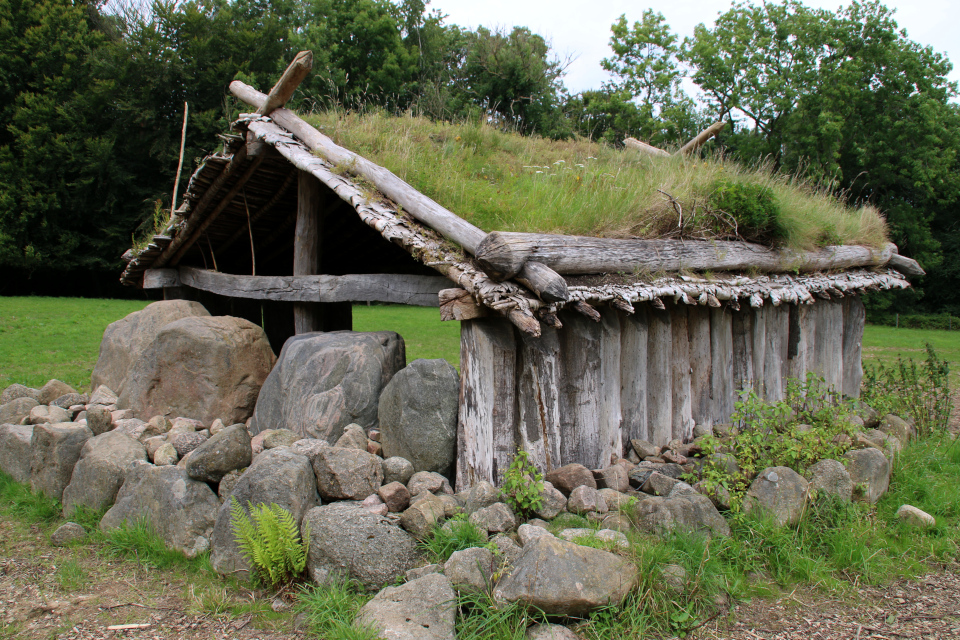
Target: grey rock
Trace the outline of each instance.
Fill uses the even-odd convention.
[[[549,482],[564,495],[569,497],[572,491],[579,486],[587,486],[596,490],[597,484],[593,476],[592,472],[583,465],[572,463],[558,468],[551,471],[546,474],[545,480]]]
[[[217,418],[233,423],[245,421],[253,411],[261,386],[272,368],[275,358],[263,329],[247,320],[228,316],[206,317],[193,316],[173,321],[162,327],[148,346],[133,363],[130,376],[120,391],[118,408],[134,410],[135,415],[147,418],[158,414],[167,415],[190,416],[208,424]]]
[[[103,406],[104,408],[111,407],[115,408],[118,398],[117,394],[110,388],[106,384],[95,385],[95,390],[91,393],[88,408],[89,410],[89,405],[94,405]],[[101,353],[103,346],[101,343]]]
[[[197,420],[183,417],[177,417],[171,422],[167,432],[170,438],[174,437],[181,434],[191,434],[203,430],[203,423]]]
[[[242,557],[234,539],[231,514],[232,498],[236,499],[243,508],[249,512],[249,506],[274,503],[288,511],[299,525],[308,510],[320,504],[314,473],[307,458],[292,451],[288,448],[278,448],[264,452],[256,458],[236,484],[231,494],[225,497],[222,505],[218,505],[211,543],[211,564],[215,571],[223,575],[234,575],[242,579],[248,576],[250,568],[249,563]]]
[[[809,496],[809,483],[804,478],[788,467],[770,467],[760,472],[749,488],[744,498],[743,505],[745,513],[768,514],[779,526],[796,525],[799,521]]]
[[[845,501],[851,501],[853,486],[852,479],[843,464],[838,461],[830,459],[823,459],[806,469],[805,475],[809,482],[811,490],[818,493],[834,495]]]
[[[124,480],[126,470],[136,461],[147,462],[147,456],[144,448],[139,442],[125,434],[113,431],[89,438],[82,447],[80,457],[74,468],[70,482],[64,489],[62,498],[64,518],[70,518],[79,506],[84,506],[94,511],[98,511],[112,505]]]
[[[591,538],[603,542],[615,545],[620,548],[625,549],[629,547],[629,541],[625,534],[619,531],[608,529],[596,530],[588,528],[571,528],[560,531],[557,537],[568,541],[575,542],[579,539],[586,538]]]
[[[135,312],[109,325],[104,332],[98,359],[93,372],[91,389],[103,385],[117,392],[121,392],[131,373],[131,369],[156,336],[160,329],[171,322],[185,317],[210,315],[199,303],[182,300],[173,300],[152,303],[140,311]],[[115,403],[117,399],[114,394],[112,402],[99,402],[104,405]],[[96,399],[91,398],[91,403],[98,403]]]
[[[693,434],[694,438],[697,439],[702,437],[711,436],[713,435],[713,424],[695,424]]]
[[[39,404],[35,399],[27,396],[22,396],[0,406],[0,424],[20,424],[25,418],[29,416],[31,410]]]
[[[152,462],[154,460],[157,450],[165,444],[167,444],[167,438],[164,434],[159,436],[154,436],[143,440],[143,445],[148,457]]]
[[[510,508],[504,503],[498,502],[488,507],[478,510],[469,516],[469,521],[490,533],[500,533],[513,530],[517,525],[516,517]]]
[[[406,571],[405,576],[406,581],[409,582],[430,574],[442,574],[443,566],[439,564],[430,564],[412,569]]]
[[[68,393],[58,397],[49,404],[55,406],[68,410],[77,405],[86,405],[89,400],[89,396],[86,394],[74,393]]]
[[[399,371],[386,386],[380,396],[378,411],[380,439],[385,457],[399,456],[411,461],[417,471],[432,471],[448,476],[453,470],[456,456],[456,435],[460,385],[456,369],[444,359],[418,359]]]
[[[649,478],[655,471],[654,467],[638,466],[629,472],[629,481],[632,488],[637,489],[642,488]]]
[[[0,405],[3,405],[19,398],[26,397],[30,398],[36,401],[39,399],[40,391],[18,383],[15,383],[8,386],[0,395]]]
[[[552,537],[543,537],[530,541],[508,574],[502,578],[493,593],[496,599],[509,602],[519,601],[535,607],[550,615],[583,615],[606,605],[619,603],[638,582],[638,569],[627,560],[609,552],[581,546]]]
[[[640,531],[652,534],[659,534],[669,531],[680,531],[690,533],[700,533],[709,536],[713,535],[730,536],[730,528],[708,497],[695,493],[670,497],[651,497],[640,500],[634,507],[634,518]]]
[[[601,525],[606,529],[610,529],[625,534],[630,533],[634,533],[636,530],[628,516],[620,513],[609,513],[602,518]]]
[[[29,425],[1,424],[0,429],[0,470],[9,475],[16,481],[22,483],[29,482],[31,477],[31,467],[32,453],[31,444],[34,427]]]
[[[463,511],[462,506],[455,496],[447,494],[440,494],[436,496],[443,504],[444,508],[444,516],[448,518],[455,516]]]
[[[408,484],[414,473],[414,467],[408,460],[398,457],[389,457],[382,461],[382,467],[384,479],[384,483],[395,482],[399,482],[405,485]]]
[[[411,496],[405,485],[398,482],[391,482],[381,486],[378,491],[378,495],[390,512],[398,513],[403,511],[409,506]]]
[[[910,440],[916,437],[916,430],[908,423],[899,417],[893,414],[886,414],[876,427],[880,431],[897,438],[899,442],[905,444]]]
[[[445,516],[445,510],[443,502],[431,494],[425,493],[422,498],[415,501],[401,514],[400,525],[411,534],[419,538],[425,538]]]
[[[550,520],[554,518],[566,508],[567,502],[566,496],[554,487],[552,483],[544,481],[544,489],[541,495],[541,503],[539,507],[534,510],[535,515],[546,520]]]
[[[268,450],[282,446],[290,446],[302,438],[299,435],[288,429],[274,429],[267,431],[263,439],[263,449]]]
[[[204,430],[191,433],[183,433],[171,436],[169,440],[176,450],[180,459],[182,459],[208,441],[210,437],[208,431]]]
[[[325,441],[316,439],[300,439],[290,446],[290,449],[296,453],[306,456],[310,460],[312,465],[313,460],[321,449],[331,446]]]
[[[568,628],[557,624],[540,623],[532,626],[527,629],[525,635],[525,640],[582,640],[580,636],[575,633]]]
[[[32,408],[26,420],[28,424],[53,424],[71,422],[71,414],[66,410],[55,406],[39,405]]]
[[[450,581],[444,575],[432,573],[397,587],[387,587],[380,592],[358,612],[357,623],[370,625],[378,631],[381,637],[387,640],[455,640],[456,598]]]
[[[368,590],[376,589],[394,581],[422,562],[416,539],[384,517],[373,514],[354,503],[339,502],[310,509],[303,518],[302,529],[310,531],[310,545],[307,567],[312,579],[321,585],[339,577],[355,579]]]
[[[69,385],[59,380],[51,379],[39,390],[39,394],[37,398],[38,402],[42,405],[49,405],[61,396],[68,394],[77,394],[76,390]]]
[[[499,490],[486,480],[481,480],[472,487],[457,494],[463,504],[463,509],[468,515],[482,508],[488,507],[496,502],[500,499],[500,494]]]
[[[631,446],[641,460],[648,457],[653,457],[659,455],[661,449],[648,441],[641,439],[631,439]]]
[[[326,500],[361,500],[374,493],[380,488],[383,478],[380,458],[366,452],[353,449],[334,447],[329,447],[319,450],[312,464],[320,494]]]
[[[174,466],[155,466],[148,463],[134,463],[127,471],[124,482],[117,496],[116,503],[106,512],[98,527],[105,532],[119,527],[125,522],[133,524],[140,520],[146,521],[169,547],[180,551],[189,557],[193,557],[210,549],[212,531],[219,501],[207,484],[190,479],[182,469]]]
[[[553,535],[546,528],[526,523],[528,524],[521,524],[517,531],[517,535],[521,545],[525,546],[532,540],[541,537]]]
[[[734,456],[727,453],[715,453],[706,457],[703,465],[705,470],[709,469],[731,478],[737,477],[742,472]]]
[[[727,510],[731,508],[732,504],[732,496],[729,490],[722,484],[711,486],[702,481],[694,484],[693,489],[697,492],[708,497],[718,509]]]
[[[604,513],[608,511],[608,506],[603,498],[599,493],[597,489],[582,485],[574,489],[571,493],[567,503],[567,508],[571,513],[584,514],[592,512]]]
[[[99,405],[92,405],[86,412],[87,427],[96,435],[100,435],[107,432],[111,431],[114,427],[111,413],[103,407]]]
[[[263,385],[250,427],[251,433],[256,434],[268,428],[287,428],[304,437],[321,439],[332,444],[341,436],[346,425],[355,423],[366,429],[377,426],[378,399],[383,388],[405,364],[405,352],[402,338],[394,332],[377,332],[365,333],[340,331],[336,332],[302,334],[288,339],[284,345],[276,365]]]
[[[870,440],[876,443],[884,452],[888,458],[893,458],[902,451],[903,445],[900,439],[894,435],[885,432],[877,429],[867,431],[864,435]]]
[[[160,446],[155,452],[153,460],[155,465],[160,466],[177,465],[179,460],[180,459],[174,446],[174,445],[168,442]]]
[[[217,492],[221,503],[232,495],[243,474],[246,469],[236,469],[225,474],[218,483],[218,488]]]
[[[209,431],[211,436],[215,436],[226,427],[221,419],[217,418],[210,424]],[[244,423],[237,423],[242,425]]]
[[[891,464],[880,450],[873,448],[849,451],[844,457],[848,460],[847,470],[853,483],[853,496],[855,500],[867,502],[871,504],[876,503],[889,486],[891,470]]]
[[[597,483],[598,489],[612,489],[619,492],[626,492],[630,487],[628,471],[624,466],[617,464],[603,469],[592,471]]]
[[[687,577],[687,572],[682,566],[674,564],[666,564],[661,569],[661,578],[664,585],[668,591],[675,593],[683,593],[686,587]]]
[[[608,507],[609,511],[618,511],[623,510],[635,504],[636,498],[612,489],[601,489],[597,491]]]
[[[435,493],[440,492],[453,495],[453,491],[449,481],[443,476],[434,472],[420,471],[413,474],[407,484],[407,488],[412,496],[425,492]]]
[[[667,496],[681,481],[657,472],[653,472],[641,488],[642,491],[648,494],[659,496]]]
[[[93,435],[87,427],[73,423],[34,425],[31,441],[31,472],[30,479],[31,487],[36,493],[41,491],[49,497],[61,500],[64,488],[69,484],[74,467],[79,459],[84,443]]]
[[[513,566],[523,553],[522,547],[508,535],[504,534],[498,534],[491,539],[491,542],[496,549],[496,552],[500,559],[501,566]]]
[[[911,505],[903,504],[896,513],[897,517],[902,521],[919,528],[931,528],[936,526],[936,519],[928,513],[918,508]]]
[[[461,593],[475,593],[487,591],[493,583],[493,575],[496,569],[496,562],[493,554],[489,549],[481,547],[473,547],[454,552],[444,565],[443,573],[449,579],[456,590]]]
[[[186,467],[188,475],[193,479],[214,483],[220,482],[224,475],[234,470],[244,468],[250,465],[252,458],[249,434],[243,424],[235,424],[220,431],[202,443],[192,453]],[[191,437],[186,435],[180,437]]]
[[[855,401],[854,407],[855,413],[863,420],[865,429],[873,429],[880,423],[880,416],[877,411],[862,401]]]
[[[357,449],[363,451],[367,451],[367,445],[368,439],[365,430],[359,425],[352,423],[345,427],[343,433],[333,446],[340,447]]]
[[[84,540],[87,536],[87,532],[80,524],[73,522],[67,522],[56,529],[51,535],[50,542],[52,546],[60,547],[64,547],[76,542]]]

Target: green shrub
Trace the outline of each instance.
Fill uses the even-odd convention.
[[[746,240],[777,243],[786,238],[787,232],[781,220],[779,206],[775,196],[768,186],[751,182],[735,181],[724,175],[715,180],[708,202],[712,209],[722,211],[735,219],[737,224],[737,233]]]
[[[904,360],[899,357],[896,364],[865,365],[861,399],[883,415],[889,413],[911,418],[915,421],[918,432],[921,436],[945,430],[948,425],[951,409],[948,362],[939,358],[931,345],[926,344],[927,358],[919,365],[913,359]]]
[[[237,499],[232,497],[231,512],[231,526],[241,553],[254,569],[254,577],[273,587],[301,575],[305,568],[309,546],[309,528],[305,532],[301,542],[297,522],[289,512],[275,503],[254,505],[248,502],[249,517]]]
[[[542,495],[544,490],[543,477],[530,461],[528,452],[519,449],[505,475],[502,490],[505,502],[518,514],[525,517],[538,509],[542,506]]]

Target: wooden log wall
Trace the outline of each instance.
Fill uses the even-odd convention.
[[[539,339],[522,333],[502,317],[481,317],[461,322],[461,399],[459,416],[457,486],[462,489],[485,479],[499,484],[518,447],[524,449],[543,472],[575,461],[597,470],[626,454],[631,438],[641,438],[662,446],[672,439],[692,439],[694,426],[728,422],[740,394],[749,389],[771,402],[785,397],[788,377],[804,377],[810,370],[824,377],[827,383],[851,397],[859,396],[864,309],[860,298],[849,295],[842,300],[820,300],[812,305],[769,305],[739,310],[677,304],[660,311],[649,304],[637,305],[633,315],[602,306],[599,323],[575,312],[561,311],[562,329],[546,328]]]

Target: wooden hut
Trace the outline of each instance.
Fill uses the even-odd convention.
[[[915,262],[896,253],[896,247],[831,246],[810,252],[792,252],[736,241],[633,240],[516,233],[485,233],[375,164],[338,145],[283,106],[309,67],[310,57],[301,54],[267,96],[237,81],[230,91],[257,112],[242,115],[219,153],[207,157],[191,178],[185,199],[166,231],[140,250],[127,252],[123,283],[201,300],[214,313],[245,317],[263,325],[276,351],[291,334],[351,328],[350,304],[362,300],[440,307],[442,318],[461,321],[461,384],[456,485],[461,489],[483,479],[498,482],[519,447],[544,471],[575,461],[596,469],[623,455],[631,437],[659,443],[691,437],[695,425],[727,422],[740,391],[749,387],[769,400],[782,399],[787,379],[815,372],[847,396],[859,396],[864,315],[862,292],[910,286],[903,274],[922,274]],[[661,273],[655,279],[634,274]]]

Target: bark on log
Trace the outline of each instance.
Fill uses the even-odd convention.
[[[654,146],[648,144],[632,137],[628,137],[624,139],[624,144],[625,148],[638,151],[655,157],[671,157],[670,153]]]
[[[476,303],[476,302],[467,290],[456,288],[449,288],[440,290],[438,295],[440,308],[441,321],[465,321],[488,316],[489,312],[487,308]]]
[[[637,308],[633,315],[621,317],[621,401],[623,438],[628,441],[632,439],[652,440],[647,427],[647,379],[648,365],[647,361],[648,329],[647,307],[644,305]]]
[[[648,430],[653,444],[663,446],[672,439],[672,346],[671,313],[665,310],[651,310],[648,316],[648,357],[647,390]]]
[[[459,492],[483,480],[499,485],[513,455],[513,451],[504,452],[505,443],[513,441],[515,421],[516,391],[516,344],[514,330],[508,322],[498,318],[469,320],[461,325],[461,387],[459,408],[456,487]]]
[[[865,322],[865,308],[860,296],[848,296],[843,299],[843,354],[842,358],[843,368],[842,392],[846,397],[859,398],[863,374],[862,363],[862,339]]]
[[[672,425],[671,430],[673,438],[688,440],[692,438],[693,426],[692,409],[690,349],[688,327],[687,306],[674,304],[670,309],[671,318],[672,352]]]
[[[481,242],[475,256],[486,272],[499,279],[513,278],[527,261],[532,260],[543,264],[560,274],[586,274],[649,271],[709,270],[718,271],[741,270],[757,270],[763,272],[794,271],[807,272],[886,264],[895,252],[895,245],[889,244],[881,249],[859,246],[832,246],[809,252],[774,249],[757,244],[735,241],[687,242],[669,239],[651,240],[619,239],[508,232],[492,232]]]
[[[547,327],[539,339],[521,333],[519,346],[520,354],[517,373],[518,395],[518,433],[520,446],[530,454],[531,460],[538,469],[545,473],[562,465],[560,404],[561,366],[560,341],[556,330]]]
[[[191,267],[179,267],[180,282],[185,286],[231,298],[237,298],[297,302],[313,302],[330,303],[374,301],[430,307],[438,306],[438,293],[449,285],[449,281],[443,277],[385,274],[366,274],[335,276],[326,275],[306,276],[251,276],[227,274]]]
[[[713,424],[727,423],[734,410],[734,404],[736,395],[734,379],[733,312],[723,308],[710,309],[710,319],[711,361],[712,365],[711,374],[711,393],[713,401]]]
[[[539,298],[545,302],[560,302],[569,300],[569,292],[565,279],[554,271],[541,263],[534,261],[527,261],[516,275],[515,280],[537,294]]]
[[[299,85],[312,69],[313,59],[313,51],[300,51],[285,70],[281,77],[271,90],[264,101],[257,110],[258,114],[269,115],[275,110],[284,106],[289,100]]]
[[[892,268],[896,269],[905,275],[910,276],[922,276],[926,273],[915,260],[894,253],[887,264]]]
[[[695,425],[711,426],[713,422],[713,405],[711,384],[712,376],[711,335],[711,311],[709,307],[688,307],[689,359],[691,370],[691,393],[692,401],[691,414]]]
[[[677,155],[687,155],[697,150],[711,138],[719,133],[726,125],[726,121],[721,121],[711,125],[685,144],[677,153]]]

